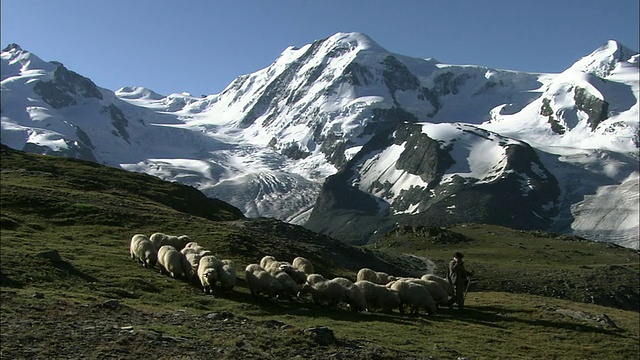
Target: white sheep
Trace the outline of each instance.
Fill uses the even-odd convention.
[[[292,266],[297,269],[301,271],[307,275],[315,273],[313,264],[307,259],[303,257],[297,257],[293,259]]]
[[[291,265],[291,264],[283,262],[280,262],[278,269],[283,271],[287,273],[293,280],[296,284],[301,285],[305,283],[307,279],[307,274],[301,270],[298,269]]]
[[[213,269],[217,271],[222,267],[222,262],[218,258],[213,255],[206,255],[201,257],[199,262],[198,263],[198,268],[202,267],[209,268]]]
[[[164,238],[169,236],[163,233],[157,232],[155,233],[153,233],[150,237],[151,242],[159,249],[163,244],[162,243]]]
[[[273,271],[268,272],[282,285],[282,288],[278,295],[288,299],[290,299],[295,296],[298,296],[299,290],[299,286],[285,271],[281,270],[277,270]]]
[[[421,279],[425,280],[429,280],[437,282],[447,293],[448,297],[453,297],[454,295],[454,286],[446,279],[442,277],[438,276],[434,274],[426,274],[421,277]]]
[[[312,285],[308,288],[310,291],[312,296],[313,302],[317,305],[337,306],[347,295],[347,290],[341,283],[331,280],[318,281]]]
[[[287,262],[283,261],[278,261],[274,256],[267,255],[262,258],[260,262],[260,266],[273,275],[274,275],[280,271],[284,271],[299,285],[305,284],[306,279],[306,274],[299,270],[293,267],[293,265]]]
[[[280,261],[274,259],[272,260],[273,257],[269,256],[267,260],[265,261],[261,261],[261,266],[267,271],[270,271],[268,272],[279,270],[280,266],[287,265],[288,263]]]
[[[346,298],[343,299],[349,306],[350,309],[357,312],[365,310],[367,305],[364,296],[359,288],[355,284],[355,283],[348,279],[343,277],[337,277],[331,280],[337,282],[348,290]]]
[[[191,274],[191,265],[183,254],[171,245],[162,245],[158,251],[158,261],[161,273],[170,275],[173,278],[178,278],[182,276],[188,278]]]
[[[156,248],[147,236],[143,234],[136,234],[131,238],[130,248],[130,252],[131,258],[138,261],[142,263],[145,268],[149,268],[154,267],[158,260],[158,256]]]
[[[198,270],[197,274],[201,284],[205,293],[211,293],[213,290],[213,288],[218,280],[218,276],[219,270],[222,265],[221,261],[212,255],[201,256],[198,266]]]
[[[217,273],[218,279],[223,290],[228,291],[232,290],[236,284],[237,280],[237,274],[234,265],[232,261],[227,259],[223,259],[225,260],[221,260],[221,265]]]
[[[180,251],[185,257],[189,262],[191,266],[191,272],[192,276],[197,276],[197,274],[199,263],[200,260],[203,255],[199,252],[198,252],[196,248],[186,247]]]
[[[384,272],[379,272],[372,270],[368,268],[363,268],[358,271],[357,276],[357,281],[363,280],[367,280],[380,285],[385,285],[388,283],[397,279],[397,277],[388,274]]]
[[[436,309],[436,303],[432,298],[427,288],[421,284],[406,280],[397,280],[392,284],[391,289],[397,292],[400,300],[400,304],[399,308],[401,313],[404,313],[404,306],[407,305],[413,310],[413,313],[418,313],[420,309],[425,309],[429,313],[435,313]]]
[[[307,277],[306,282],[311,285],[313,285],[319,282],[328,280],[325,277],[320,274],[309,274]]]
[[[357,287],[349,280],[345,278],[335,278],[330,280],[320,281],[308,287],[308,288],[311,293],[314,304],[319,305],[336,306],[342,302],[346,302],[352,311],[363,311],[366,307],[366,302],[363,295]]]
[[[194,253],[188,253],[184,255],[188,262],[190,263],[191,267],[191,277],[198,276],[199,262],[201,258],[200,254]]]
[[[373,282],[365,280],[360,280],[355,283],[362,293],[365,299],[367,306],[367,310],[371,311],[379,309],[388,312],[395,308],[400,308],[400,299],[397,292],[385,286],[373,283]]]
[[[309,274],[306,278],[306,282],[300,286],[300,291],[299,289],[298,297],[303,297],[303,296],[312,292],[312,287],[313,285],[323,281],[324,281],[328,280],[323,276],[319,274]]]
[[[188,236],[187,238],[182,238],[187,235],[177,236],[169,235],[163,239],[162,244],[165,245],[170,245],[174,246],[177,250],[181,250],[185,245],[186,244],[185,240],[188,240]]]
[[[266,294],[269,298],[276,296],[282,292],[282,284],[277,280],[268,272],[264,268],[257,264],[249,264],[245,270],[245,277],[249,289],[252,295]]]
[[[228,265],[234,267],[235,267],[234,262],[232,260],[228,259],[223,259],[222,261],[221,259],[221,264],[224,265]]]
[[[390,289],[396,281],[407,281],[419,284],[425,287],[429,292],[432,298],[437,304],[442,305],[446,305],[448,301],[448,295],[445,289],[442,288],[438,282],[431,280],[425,280],[423,275],[423,278],[417,278],[407,277],[399,278],[395,281],[390,282],[385,286]]]
[[[260,260],[259,264],[263,269],[267,270],[267,267],[271,267],[268,265],[270,264],[277,261],[275,257],[270,255],[266,255]]]
[[[158,232],[151,235],[150,239],[153,244],[159,249],[162,245],[170,245],[179,250],[183,249],[186,243],[190,241],[187,235],[183,235],[179,237]]]
[[[412,281],[426,287],[433,300],[439,305],[447,305],[449,297],[445,289],[442,288],[438,282],[432,280],[416,279],[411,280]]]
[[[195,242],[187,242],[182,250],[192,250],[197,253],[199,253],[205,250],[205,248]]]
[[[265,269],[258,264],[250,264],[245,268],[245,272],[253,272],[261,270],[263,270]]]
[[[271,261],[273,262],[269,262],[263,267],[266,271],[273,272],[280,270],[284,267],[289,267],[293,268],[289,263],[282,261]]]

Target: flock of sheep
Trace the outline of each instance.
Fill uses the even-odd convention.
[[[237,277],[233,262],[225,259],[221,260],[214,256],[212,252],[204,248],[197,243],[191,241],[187,235],[178,236],[168,235],[161,233],[155,233],[148,237],[143,234],[137,234],[132,237],[130,245],[130,252],[131,258],[140,262],[147,268],[153,268],[157,262],[161,273],[176,279],[181,278],[188,280],[197,279],[206,293],[211,293],[218,281],[222,290],[229,291],[236,285]]]
[[[384,311],[389,312],[395,309],[404,314],[407,309],[413,313],[418,313],[422,310],[429,314],[435,313],[438,306],[444,306],[454,294],[454,287],[445,279],[433,274],[426,274],[419,278],[396,277],[364,267],[358,271],[355,282],[343,277],[327,279],[314,271],[313,265],[307,258],[297,257],[290,263],[278,260],[272,256],[264,256],[259,263],[249,264],[245,269],[245,280],[252,295],[263,295],[280,299],[301,299],[310,295],[315,305],[338,306],[344,303],[351,311]],[[130,257],[149,269],[158,264],[161,273],[176,278],[181,278],[199,283],[205,293],[212,293],[218,282],[222,291],[231,291],[237,282],[237,275],[232,260],[220,260],[209,251],[191,240],[187,235],[175,236],[159,233],[155,233],[149,237],[139,233],[132,237],[130,245]]]

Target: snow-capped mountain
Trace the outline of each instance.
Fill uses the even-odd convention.
[[[462,221],[484,221],[518,228],[573,232],[591,239],[638,248],[638,54],[612,40],[559,74],[536,74],[474,66],[446,65],[432,59],[416,59],[388,52],[362,33],[339,33],[300,48],[288,47],[269,67],[239,77],[220,93],[200,98],[181,93],[164,96],[142,87],[123,87],[114,93],[55,62],[45,62],[14,44],[2,51],[2,143],[14,148],[87,159],[196,186],[208,195],[228,201],[250,216],[270,216],[301,224],[351,242],[365,242],[377,232],[403,224],[444,224]]]

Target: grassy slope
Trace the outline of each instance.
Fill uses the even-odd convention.
[[[389,254],[382,261],[372,249],[350,247],[298,227],[267,219],[249,221],[240,217],[236,209],[202,197],[191,188],[159,181],[151,177],[66,159],[37,156],[11,151],[2,147],[1,266],[3,291],[15,291],[24,302],[38,301],[29,296],[35,292],[43,293],[47,302],[63,299],[90,304],[116,297],[126,305],[145,311],[173,311],[183,309],[190,313],[206,313],[223,310],[254,319],[281,321],[299,330],[312,326],[326,326],[334,330],[338,338],[359,340],[423,356],[484,358],[628,358],[638,354],[638,312],[558,299],[558,292],[575,293],[562,289],[596,278],[599,287],[605,286],[598,274],[615,273],[610,280],[616,291],[622,286],[635,287],[637,294],[638,262],[637,252],[584,242],[573,242],[521,233],[502,228],[473,225],[451,229],[474,239],[467,243],[431,243],[418,236],[403,234],[378,242],[378,250]],[[228,296],[214,298],[205,295],[194,285],[165,277],[154,271],[143,268],[129,258],[128,241],[134,233],[150,234],[156,231],[188,235],[223,258],[233,258],[239,270],[267,253],[289,261],[296,255],[310,257],[319,272],[329,276],[355,276],[356,269],[366,266],[400,275],[402,271],[393,264],[404,260],[391,255],[398,252],[425,255],[441,264],[457,249],[466,253],[469,267],[478,281],[468,300],[468,310],[463,314],[446,308],[433,317],[392,314],[353,314],[341,309],[318,308],[307,302],[287,302],[251,297],[242,283]],[[608,314],[619,328],[602,327],[560,314],[557,309],[579,310],[594,314]],[[551,279],[565,283],[548,282],[547,288],[556,291],[544,297],[525,293],[544,294],[536,291],[526,291],[527,274],[550,274]],[[168,323],[163,331],[188,337],[207,336]],[[56,262],[35,255],[53,249],[58,251],[63,261]],[[12,314],[12,308],[2,305],[2,314]]]
[[[471,289],[479,291],[504,291],[527,294],[532,294],[592,303],[631,310],[639,310],[640,261],[638,251],[610,244],[593,242],[569,235],[552,234],[535,231],[520,231],[492,225],[466,224],[445,229],[432,227],[417,231],[411,228],[403,229],[378,241],[373,247],[397,253],[410,253],[436,260],[442,276],[454,251],[465,253],[466,265],[474,274]]]

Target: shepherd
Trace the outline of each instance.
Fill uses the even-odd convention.
[[[454,288],[454,296],[449,300],[448,304],[451,308],[456,303],[459,309],[464,309],[464,302],[469,283],[469,278],[470,273],[465,269],[463,259],[464,255],[459,252],[455,252],[453,258],[449,263],[449,269],[447,278]]]

